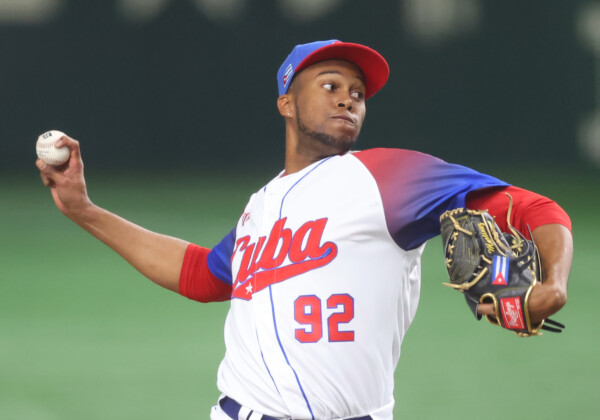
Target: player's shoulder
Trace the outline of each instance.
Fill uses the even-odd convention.
[[[433,156],[426,153],[415,150],[398,148],[392,148],[381,147],[377,148],[373,148],[361,150],[354,150],[349,153],[352,155],[360,158],[363,157],[375,157],[383,159],[390,158],[409,158],[419,156],[430,157],[434,158]]]
[[[382,148],[384,147],[353,151],[349,153],[362,162],[365,166],[370,167],[385,165],[394,165],[410,163],[422,162],[426,160],[441,161],[441,160],[431,155],[415,150],[395,148]]]

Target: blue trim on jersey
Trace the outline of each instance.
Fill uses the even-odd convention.
[[[236,227],[231,232],[222,239],[220,243],[215,246],[209,253],[207,257],[207,265],[212,274],[216,276],[220,280],[229,285],[233,284],[231,264],[231,255],[232,257],[236,236]]]
[[[277,393],[281,396],[281,394],[273,377],[264,357],[264,356],[258,335],[258,330],[255,329],[257,340],[258,345],[263,362],[268,373],[276,389]]]
[[[311,406],[307,398],[296,371],[292,366],[284,349],[278,333],[276,318],[275,314],[273,297],[272,292],[272,286],[269,286],[269,292],[272,310],[272,314],[274,326],[277,340],[279,344],[281,350],[288,365],[294,374],[296,380],[311,416],[312,420],[315,420],[314,414],[312,410]]]
[[[288,365],[293,372],[300,390],[305,401],[308,409],[311,414],[312,420],[315,420],[314,414],[311,407],[296,371],[291,364],[286,353],[279,336],[276,319],[273,299],[272,296],[272,286],[269,286],[269,291],[271,303],[272,314],[274,327],[277,340],[279,344],[281,350]],[[297,185],[306,177],[321,165],[333,157],[328,157],[320,162],[311,169],[292,185],[282,198],[280,209],[279,218],[280,220],[282,216],[283,207],[285,199],[292,189]]]
[[[287,192],[283,196],[280,208],[279,218],[281,219],[282,215],[282,210],[285,199],[294,187],[298,184],[307,176],[321,165],[333,157],[334,156],[329,156],[331,157],[326,158],[320,162],[314,167],[309,171],[293,184]]]

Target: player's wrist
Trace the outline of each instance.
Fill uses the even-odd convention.
[[[93,203],[86,197],[85,199],[75,205],[72,205],[63,209],[63,213],[70,219],[74,222],[81,226],[89,225],[94,223],[94,221],[98,219],[101,214],[102,210],[97,206]]]
[[[558,312],[567,303],[567,292],[558,286],[553,284],[537,284],[532,292],[530,303],[530,313],[533,322],[539,322]]]

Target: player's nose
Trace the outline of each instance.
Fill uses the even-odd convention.
[[[349,95],[345,98],[340,98],[338,101],[338,107],[343,108],[345,108],[349,110],[352,110],[352,99]]]

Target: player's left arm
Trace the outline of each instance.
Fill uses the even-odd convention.
[[[530,228],[534,240],[539,250],[542,268],[542,283],[535,286],[532,292],[529,305],[532,322],[536,323],[547,318],[558,311],[566,304],[568,279],[572,261],[573,251],[573,242],[570,219],[566,212],[553,200],[530,191],[512,186],[501,188],[494,188],[472,192],[467,198],[467,207],[480,210],[487,209],[491,215],[495,216],[496,222],[503,231],[508,231],[507,220],[508,201],[506,193],[510,194],[514,201],[511,217],[511,224],[528,238]],[[478,308],[478,313],[486,315],[494,315],[493,304],[481,304]]]

